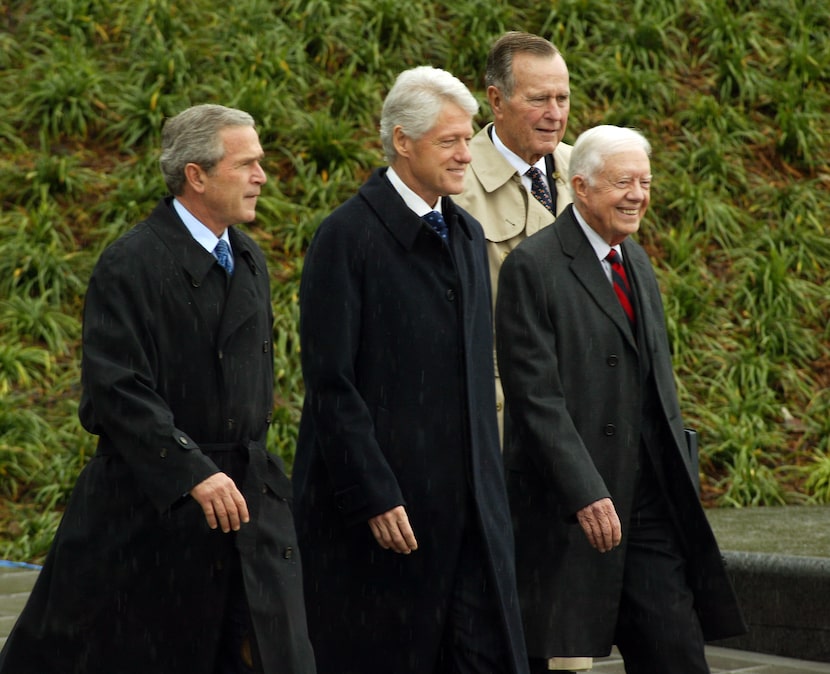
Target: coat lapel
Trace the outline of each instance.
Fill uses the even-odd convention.
[[[637,349],[636,338],[624,313],[605,274],[594,250],[573,214],[573,206],[569,205],[561,217],[561,225],[558,230],[563,252],[571,258],[570,269],[601,311],[613,322],[635,350]]]
[[[260,309],[263,300],[257,293],[256,275],[263,274],[266,270],[259,268],[250,247],[250,243],[238,235],[234,227],[228,229],[235,261],[234,272],[230,280],[224,311],[217,336],[217,345],[221,347],[230,336],[253,315]]]

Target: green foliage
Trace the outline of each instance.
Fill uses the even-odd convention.
[[[830,500],[830,397],[830,296],[828,292],[830,181],[827,123],[830,106],[830,18],[823,0],[664,0],[623,3],[581,0],[401,4],[395,0],[240,0],[229,5],[163,0],[14,0],[0,9],[0,234],[0,491],[8,505],[0,514],[0,555],[38,560],[45,550],[75,477],[94,449],[94,439],[77,424],[79,324],[85,282],[102,248],[145,216],[165,190],[156,164],[162,121],[192,103],[215,102],[245,108],[257,118],[268,176],[253,232],[270,259],[273,285],[276,398],[269,443],[291,466],[303,394],[299,358],[297,297],[303,254],[322,218],[353,193],[382,158],[377,130],[382,99],[400,70],[425,63],[447,68],[466,82],[483,105],[477,122],[489,120],[482,75],[488,46],[504,30],[523,29],[550,37],[564,53],[573,79],[569,140],[591,125],[608,122],[638,127],[653,141],[653,204],[639,237],[653,257],[665,295],[666,315],[685,420],[700,431],[705,495],[709,504],[738,505]]]

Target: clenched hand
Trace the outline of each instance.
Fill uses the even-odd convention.
[[[220,527],[223,532],[227,533],[232,530],[237,531],[241,528],[241,524],[249,522],[249,515],[246,502],[244,497],[230,477],[224,473],[219,472],[212,475],[191,489],[190,494],[201,506],[205,515],[208,525],[212,529]]]
[[[608,552],[620,544],[622,537],[621,524],[613,504],[610,498],[603,498],[589,505],[576,513],[577,519],[590,543],[599,552]]]
[[[390,510],[374,517],[369,520],[369,525],[372,532],[379,545],[384,549],[389,549],[402,554],[408,554],[419,547],[409,522],[405,508],[401,505]]]

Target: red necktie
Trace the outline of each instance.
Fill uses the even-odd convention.
[[[616,250],[612,248],[606,257],[611,266],[613,287],[616,294],[631,324],[632,328],[635,326],[635,317],[633,303],[633,296],[624,267],[621,263],[620,258]]]

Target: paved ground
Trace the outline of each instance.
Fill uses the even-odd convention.
[[[707,656],[713,674],[743,673],[748,674],[794,674],[819,673],[830,674],[830,664],[813,663],[709,646]],[[0,566],[0,647],[3,644],[25,602],[31,588],[37,576],[38,570],[9,566]],[[600,674],[624,674],[624,668],[620,657],[615,653],[611,657],[596,661],[593,672]]]

